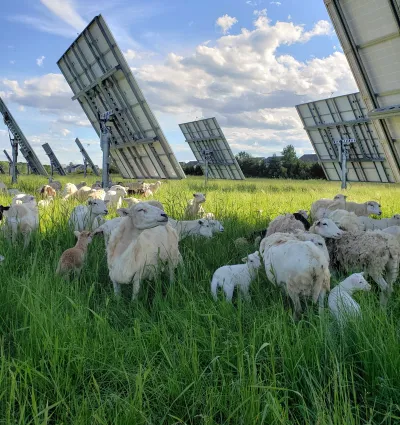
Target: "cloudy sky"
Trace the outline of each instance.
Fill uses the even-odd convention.
[[[101,164],[101,153],[97,137],[77,102],[71,100],[72,94],[56,63],[78,34],[95,15],[101,13],[110,27],[179,161],[190,160],[193,156],[178,127],[179,123],[216,116],[234,152],[245,150],[257,156],[266,156],[280,152],[285,145],[292,143],[299,154],[313,152],[293,105],[308,101],[358,91],[322,0],[204,0],[200,2],[180,0],[159,1],[149,0],[15,0],[2,3],[0,51],[0,93],[41,160],[48,163],[41,144],[49,143],[62,163],[82,161],[73,139],[78,136],[96,163]],[[0,127],[0,150],[9,149],[8,133],[2,121]]]

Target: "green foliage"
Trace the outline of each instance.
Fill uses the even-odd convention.
[[[0,424],[107,424],[276,425],[331,425],[398,424],[400,420],[400,346],[398,328],[400,320],[400,294],[397,287],[386,311],[380,309],[376,285],[371,293],[355,294],[363,312],[363,319],[350,324],[344,332],[336,328],[328,312],[320,318],[311,305],[301,321],[295,325],[280,291],[268,283],[262,271],[251,289],[251,302],[247,303],[236,297],[233,305],[212,301],[209,287],[212,274],[221,265],[239,263],[243,256],[255,250],[253,246],[235,247],[234,239],[265,227],[270,220],[283,212],[309,208],[313,200],[323,197],[333,197],[338,191],[338,183],[251,179],[244,181],[209,181],[205,210],[213,213],[224,222],[225,232],[210,240],[188,239],[179,245],[185,264],[178,269],[176,281],[170,286],[164,278],[143,284],[137,302],[130,303],[130,288],[126,286],[122,300],[115,300],[109,279],[103,239],[96,237],[90,246],[86,265],[80,278],[67,284],[53,274],[62,251],[76,243],[73,234],[65,228],[69,213],[77,203],[56,201],[53,206],[41,212],[40,233],[36,234],[27,250],[23,250],[21,241],[13,247],[0,236],[0,253],[7,258],[0,268]],[[193,192],[205,190],[200,177],[177,181],[165,181],[156,197],[165,204],[168,215],[179,218]],[[350,199],[360,201],[375,199],[383,205],[383,214],[386,218],[400,211],[399,185],[356,184],[347,191]],[[36,189],[48,181],[43,177],[21,176],[18,186],[24,192],[37,194]],[[0,193],[0,204],[8,204],[11,198]],[[97,179],[94,175],[86,179],[90,185]],[[66,183],[72,179],[68,177],[56,179]],[[256,211],[260,209],[265,210],[261,218]],[[332,278],[333,287],[340,277]],[[0,176],[8,185],[10,179]]]

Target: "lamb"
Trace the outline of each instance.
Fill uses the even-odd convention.
[[[313,303],[319,302],[319,309],[321,314],[324,306],[324,300],[326,292],[330,290],[330,281],[329,262],[322,251],[312,241],[286,240],[281,242],[277,241],[271,246],[268,246],[263,255],[266,273],[269,281],[282,288],[291,299],[294,307],[293,317],[296,321],[300,316],[302,312],[300,297],[312,298]]]
[[[370,291],[371,285],[365,280],[363,272],[352,274],[330,291],[328,299],[328,304],[331,312],[339,323],[343,323],[347,317],[351,316],[355,317],[360,315],[360,305],[352,298],[352,294],[357,290]]]
[[[75,184],[71,183],[66,183],[66,184],[62,193],[63,197],[64,200],[69,198],[72,195],[78,190]]]
[[[40,194],[45,198],[54,198],[56,195],[56,190],[52,187],[49,185],[44,185],[40,190]]]
[[[144,182],[141,180],[140,180],[136,182],[132,182],[127,184],[128,190],[139,190],[143,189]]]
[[[224,232],[224,228],[221,222],[217,220],[211,219],[208,220],[212,230],[212,233]]]
[[[329,212],[327,218],[331,219],[341,230],[353,232],[360,231],[364,230],[362,225],[359,221],[357,216],[353,212],[349,212],[345,210],[338,209],[334,211]]]
[[[103,216],[108,214],[107,203],[106,201],[98,200],[88,200],[87,205],[80,205],[74,208],[69,219],[68,223],[70,227],[77,231],[90,230],[94,230],[101,225],[104,224]]]
[[[205,212],[201,205],[203,203],[207,200],[204,194],[200,193],[194,193],[193,195],[193,199],[189,200],[185,212],[185,216],[189,219],[193,219],[198,217],[199,216],[204,214]]]
[[[286,233],[292,233],[296,230],[305,230],[305,227],[303,223],[295,218],[293,214],[287,214],[276,217],[270,224],[267,229],[266,235],[267,237],[277,232]]]
[[[237,286],[245,298],[245,299],[249,300],[249,288],[250,284],[255,278],[261,263],[258,251],[254,252],[256,253],[251,254],[241,260],[246,264],[229,265],[223,266],[219,268],[214,272],[211,283],[211,290],[214,300],[217,300],[217,292],[218,286],[222,288],[225,294],[226,301],[231,303],[234,290]]]
[[[393,218],[380,219],[380,220],[369,218],[371,217],[366,217],[362,216],[358,217],[358,220],[361,226],[362,231],[363,230],[382,230],[389,227],[394,226],[400,226],[400,214],[396,214],[391,217]]]
[[[162,183],[161,181],[157,181],[157,182],[151,184],[150,183],[148,188],[152,193],[156,193],[159,189],[160,188]]]
[[[375,201],[367,201],[367,202],[360,204],[361,203],[351,202],[347,202],[345,203],[345,207],[344,209],[350,212],[354,212],[357,216],[382,215],[381,209],[381,205]]]
[[[28,203],[14,204],[9,208],[5,225],[3,228],[3,232],[9,237],[11,237],[13,243],[15,244],[18,233],[22,233],[24,240],[24,248],[28,246],[32,232],[38,228],[39,224],[39,216],[36,204]]]
[[[348,272],[354,271],[354,269],[363,271],[367,275],[371,276],[374,281],[378,284],[381,290],[381,306],[386,305],[389,297],[393,290],[392,287],[398,276],[400,255],[400,248],[399,244],[394,236],[380,231],[356,232],[344,232],[338,240],[332,240],[329,235],[323,234],[324,230],[321,226],[315,226],[315,232],[326,238],[327,247],[330,253],[331,261],[338,268]],[[334,224],[330,219],[323,219],[329,223]]]
[[[75,198],[82,202],[88,200],[90,194],[93,193],[91,188],[87,186],[83,186],[79,188],[77,188],[79,189],[70,196],[73,198]]]
[[[310,214],[313,219],[317,218],[317,214],[318,210],[328,208],[335,201],[335,205],[334,209],[344,209],[344,205],[346,198],[346,196],[342,194],[338,194],[332,199],[334,200],[323,198],[316,201],[311,205]]]
[[[214,214],[209,212],[210,213],[206,213],[201,217],[204,219],[211,220],[215,220],[215,216]]]
[[[177,221],[170,218],[169,221],[169,225],[174,228],[177,232],[180,241],[186,237],[191,236],[202,236],[210,239],[213,235],[213,230],[208,220],[201,219],[197,220],[183,221]]]
[[[12,199],[11,204],[12,205],[28,203],[31,203],[36,205],[36,201],[34,196],[33,195],[19,194]]]
[[[83,267],[86,255],[88,245],[92,240],[92,234],[88,231],[73,231],[78,240],[77,241],[75,246],[64,251],[61,256],[55,273],[61,275],[69,279],[71,273],[75,273],[79,275]]]
[[[92,199],[92,200],[96,199],[105,200],[106,192],[102,189],[95,189],[97,190],[92,189],[92,192],[89,194],[88,199]]]
[[[6,184],[0,181],[0,192],[7,192],[7,186],[5,185]]]
[[[168,216],[160,209],[143,202],[134,206],[128,210],[128,216],[123,218],[120,224],[112,233],[107,248],[107,261],[109,269],[109,276],[113,283],[115,295],[120,295],[121,289],[119,285],[133,283],[132,301],[136,298],[140,288],[140,282],[145,278],[153,279],[156,273],[162,270],[164,266],[159,267],[160,261],[169,268],[170,282],[174,277],[174,271],[176,267],[182,260],[178,247],[178,234],[168,223]]]
[[[85,181],[81,181],[77,186],[76,184],[77,190],[78,190],[82,188],[83,187],[87,187],[87,183]]]
[[[114,186],[116,190],[111,190],[111,189],[107,192],[104,198],[105,201],[109,201],[109,206],[120,208],[122,205],[122,198],[127,195],[126,189],[121,186]]]

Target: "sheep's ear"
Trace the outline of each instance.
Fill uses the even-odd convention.
[[[198,219],[198,223],[201,225],[204,225],[205,221],[201,219],[199,221]]]
[[[129,214],[129,209],[125,208],[119,208],[118,210],[117,208],[117,213],[122,217],[130,215]]]
[[[259,251],[256,251],[255,254],[258,255],[259,255]]]
[[[78,231],[74,231],[74,234],[78,239],[80,235],[80,232]]]
[[[247,261],[247,257],[243,257],[245,258],[242,258],[242,262],[246,263]]]
[[[8,211],[10,208],[10,206],[5,206],[7,207],[2,207],[3,212],[4,211]]]

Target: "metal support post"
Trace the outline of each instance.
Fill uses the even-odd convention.
[[[104,188],[108,188],[109,184],[109,164],[110,138],[111,132],[110,127],[107,126],[107,122],[112,115],[113,115],[113,111],[106,111],[104,114],[100,114],[99,118],[100,126],[100,135],[101,133],[100,140],[101,148],[103,152],[102,186]]]
[[[204,160],[205,170],[205,188],[207,187],[208,179],[209,167],[209,163],[211,160],[211,156],[212,158],[213,151],[205,149],[203,149],[202,154]]]
[[[17,168],[18,148],[18,142],[13,139],[11,144],[12,148],[12,159],[11,174],[12,184],[18,183],[17,182]]]
[[[334,141],[334,142],[337,146],[338,144],[339,161],[341,165],[341,181],[342,179],[341,189],[347,189],[347,160],[349,157],[349,152],[350,144],[355,143],[356,143],[356,139],[340,139],[342,140]]]
[[[88,164],[86,159],[84,156],[83,160],[84,164],[83,163],[84,167],[84,176],[86,179],[87,173],[87,168]]]

